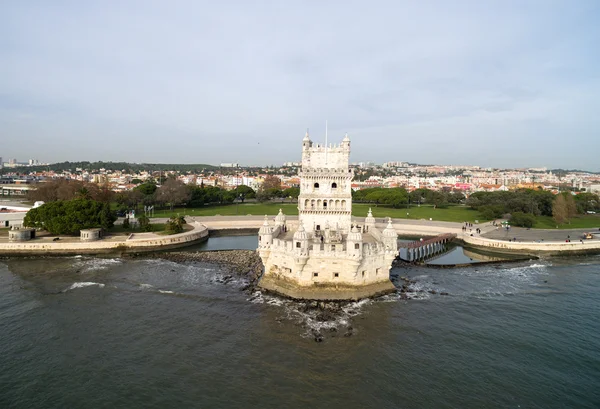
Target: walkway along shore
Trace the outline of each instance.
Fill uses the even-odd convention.
[[[473,224],[472,230],[462,231],[463,223],[423,220],[392,219],[393,226],[399,235],[417,237],[435,236],[446,233],[457,233],[457,239],[468,246],[485,249],[492,252],[549,255],[588,254],[600,253],[600,239],[580,240],[579,234],[593,229],[555,230],[535,229],[528,230],[528,235],[536,240],[517,240],[516,242],[486,237],[486,234],[494,235],[498,228],[489,222]],[[194,218],[207,226],[211,233],[228,234],[237,230],[242,232],[260,228],[264,217],[256,216],[210,216]],[[291,215],[287,220],[291,231],[297,227],[297,217]],[[384,228],[387,221],[383,218],[377,218],[377,227]],[[507,238],[512,237],[513,233],[518,236],[517,231],[526,229],[513,228],[506,234]],[[566,237],[571,234],[570,242],[555,240],[560,235]],[[364,218],[353,218],[358,223],[364,222]],[[477,227],[481,230],[481,234],[475,233]]]
[[[179,234],[163,236],[152,233],[136,233],[129,236],[115,236],[92,242],[83,242],[74,240],[53,242],[47,239],[36,239],[25,242],[0,241],[0,256],[19,255],[67,255],[116,253],[121,254],[158,251],[184,247],[205,240],[210,236],[255,234],[263,223],[263,216],[220,216],[194,217],[186,216],[186,220],[194,229]],[[566,237],[569,232],[573,235],[570,242],[556,241],[556,236],[560,230],[531,229],[527,235],[537,237],[537,241],[527,240],[510,241],[486,237],[486,233],[497,237],[497,227],[488,222],[473,225],[472,231],[462,231],[463,223],[423,220],[415,220],[393,219],[393,226],[399,235],[417,237],[433,236],[446,233],[456,233],[459,241],[469,246],[495,252],[546,255],[590,254],[600,253],[600,239],[582,240],[574,235],[579,231],[562,231]],[[292,216],[287,219],[291,230],[297,227],[297,217]],[[383,218],[377,218],[377,227],[384,228],[387,221]],[[360,224],[365,219],[355,218],[356,222]],[[474,233],[476,228],[481,228],[481,234]],[[511,238],[512,230],[505,235]],[[162,219],[154,219],[155,223]]]
[[[0,242],[0,256],[19,256],[42,255],[46,256],[63,255],[123,254],[148,252],[178,248],[191,245],[208,239],[209,231],[206,226],[198,222],[191,222],[192,230],[172,235],[159,235],[152,233],[135,233],[128,236],[113,236],[102,240],[87,242],[72,240],[54,241],[50,238],[38,239],[22,242]]]

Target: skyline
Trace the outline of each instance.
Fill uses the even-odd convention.
[[[485,5],[466,2],[370,2],[368,9],[357,2],[344,2],[292,4],[229,2],[219,4],[178,1],[172,7],[156,2],[85,4],[65,2],[0,5],[0,123],[3,144],[0,154],[3,158],[37,158],[46,162],[81,161],[119,161],[157,163],[206,163],[275,164],[299,160],[298,148],[307,127],[314,142],[324,142],[325,120],[329,121],[329,143],[339,143],[347,131],[352,141],[352,162],[402,161],[431,164],[478,165],[484,167],[538,167],[600,170],[597,108],[600,104],[600,79],[597,71],[600,5],[594,1],[565,2],[489,2]]]

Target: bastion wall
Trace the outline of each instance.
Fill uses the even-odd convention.
[[[26,242],[6,242],[0,243],[0,255],[68,255],[118,253],[136,253],[184,247],[207,239],[209,234],[208,228],[200,223],[194,221],[192,230],[177,234],[162,237],[158,236],[135,238],[134,234],[122,240],[102,240],[90,242],[51,242],[40,239]]]

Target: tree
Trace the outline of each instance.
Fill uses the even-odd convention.
[[[281,180],[277,177],[273,175],[270,175],[266,176],[261,186],[261,189],[265,190],[272,189],[281,189]]]
[[[571,219],[577,215],[577,207],[572,194],[568,192],[565,195],[565,200],[567,211],[567,216],[569,220],[569,224]]]
[[[82,229],[101,227],[105,229],[111,228],[114,224],[116,217],[110,209],[110,204],[83,198],[78,198],[71,200],[50,202],[29,211],[24,218],[24,225],[46,230],[53,234],[76,234]]]
[[[178,180],[173,178],[168,178],[165,182],[161,187],[156,190],[156,200],[160,203],[164,203],[169,205],[172,212],[174,205],[180,205],[186,202],[190,199],[191,195],[189,190],[186,185],[182,182]]]
[[[251,199],[256,197],[256,193],[253,189],[248,186],[244,185],[238,185],[234,190],[235,195],[240,198],[241,202],[243,203],[245,199]]]
[[[147,232],[152,231],[152,226],[150,223],[150,219],[145,215],[140,215],[137,219],[141,230]]]
[[[531,214],[527,214],[523,212],[515,212],[511,214],[510,222],[513,226],[532,228],[535,223],[535,216]]]
[[[552,209],[553,218],[557,224],[561,224],[565,223],[568,219],[568,210],[566,201],[564,195],[560,194],[556,197]]]
[[[297,187],[292,187],[285,189],[282,193],[282,197],[286,197],[284,198],[290,197],[294,199],[297,199],[300,193],[300,189]]]
[[[149,182],[145,182],[145,183],[139,185],[134,188],[133,190],[138,191],[147,196],[154,194],[157,189],[157,185],[153,183]]]

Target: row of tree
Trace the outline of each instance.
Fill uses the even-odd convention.
[[[577,214],[581,214],[591,211],[600,211],[600,201],[599,196],[591,193],[580,193],[576,195],[566,192],[556,195],[549,191],[528,189],[521,189],[517,190],[502,192],[476,192],[470,195],[466,203],[472,208],[481,212],[484,217],[488,219],[499,218],[506,214],[513,214],[517,212],[521,212],[527,214],[547,216],[554,216],[556,212],[555,208],[557,205],[561,208],[568,208],[567,214],[567,218],[570,218]],[[561,209],[559,213],[564,213]]]
[[[142,164],[123,162],[103,162],[105,161],[91,162],[87,161],[73,162],[65,161],[67,162],[56,163],[49,165],[31,166],[0,169],[0,173],[5,172],[21,172],[26,173],[50,170],[57,172],[62,172],[67,171],[74,172],[78,169],[89,171],[98,171],[102,169],[110,171],[124,171],[128,173],[170,171],[199,173],[219,169],[215,166],[206,164],[154,164],[146,163]]]
[[[357,202],[381,204],[398,208],[408,206],[412,204],[416,205],[421,204],[430,204],[441,208],[446,207],[450,204],[457,204],[462,203],[465,199],[464,193],[457,191],[437,191],[421,188],[413,191],[409,193],[405,188],[368,188],[351,192],[353,201]]]
[[[174,178],[167,178],[163,184],[159,186],[152,182],[141,183],[132,190],[116,193],[111,190],[108,185],[102,185],[74,180],[57,179],[37,184],[36,189],[29,192],[28,197],[30,201],[43,201],[47,203],[58,201],[72,200],[76,198],[84,198],[104,203],[116,202],[125,209],[137,209],[141,205],[147,206],[153,205],[173,207],[185,204],[194,207],[200,207],[206,204],[225,204],[232,203],[236,199],[243,202],[247,199],[252,199],[256,197],[255,191],[247,186],[241,185],[232,190],[226,190],[219,187],[188,185]]]

